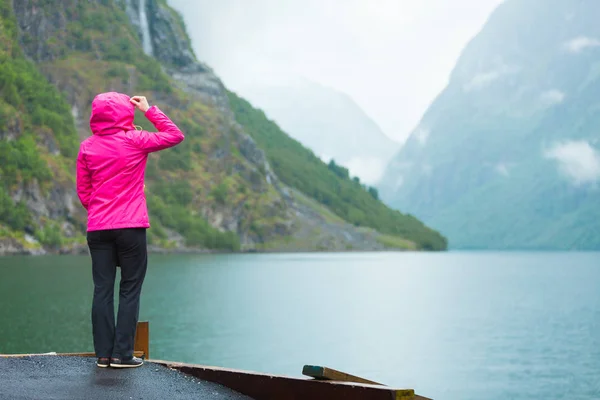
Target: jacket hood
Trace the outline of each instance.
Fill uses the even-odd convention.
[[[92,109],[90,119],[90,128],[94,135],[108,135],[123,131],[129,131],[135,129],[133,124],[135,112],[135,106],[129,102],[130,97],[124,94],[115,92],[100,93],[95,97],[92,103]]]

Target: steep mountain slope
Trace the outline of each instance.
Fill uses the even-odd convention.
[[[592,0],[572,1],[507,0],[496,9],[479,35],[468,44],[452,73],[448,86],[432,104],[405,145],[389,165],[380,188],[383,197],[389,204],[412,213],[448,235],[452,248],[564,249],[600,249],[600,215],[598,183],[600,179],[599,127],[600,115],[600,27],[597,23],[600,3]]]
[[[446,239],[438,233],[427,227],[420,221],[410,215],[404,215],[398,211],[392,210],[379,201],[377,191],[363,186],[357,178],[350,179],[348,170],[332,162],[326,164],[315,156],[315,154],[287,135],[272,121],[268,120],[263,112],[254,108],[246,101],[230,92],[231,105],[237,119],[264,150],[275,171],[284,183],[299,190],[327,207],[338,216],[356,226],[376,228],[383,233],[408,239],[417,244],[419,248],[431,250],[444,250],[447,245]],[[382,238],[383,243],[393,238]],[[399,247],[405,247],[400,242]]]
[[[64,244],[59,231],[72,232],[76,229],[73,225],[74,220],[83,218],[81,210],[76,207],[76,197],[72,191],[64,191],[64,187],[72,187],[73,157],[77,154],[78,142],[69,106],[56,88],[47,82],[32,63],[26,60],[17,42],[18,28],[9,3],[3,0],[0,4],[0,174],[2,183],[0,187],[0,239],[0,253],[20,250],[24,246],[39,251],[39,242],[47,246],[56,246]]]
[[[167,112],[187,134],[181,146],[150,156],[146,175],[147,197],[151,215],[150,243],[156,249],[253,249],[312,250],[383,249],[387,247],[426,248],[423,244],[407,236],[389,238],[373,229],[361,229],[349,224],[314,200],[280,182],[263,152],[235,119],[230,107],[226,89],[210,68],[195,59],[180,16],[167,6],[165,0],[68,0],[57,2],[50,0],[0,0],[0,137],[0,161],[2,180],[0,195],[0,253],[43,253],[49,251],[84,251],[85,212],[79,204],[74,189],[74,161],[79,141],[90,134],[87,122],[91,101],[96,93],[109,90],[143,94]],[[142,117],[135,122],[150,130],[148,122]]]
[[[252,102],[262,109],[286,132],[327,162],[333,159],[338,163],[347,167],[352,175],[357,176],[365,183],[374,184],[380,179],[388,162],[401,146],[386,136],[372,119],[346,94],[304,79],[289,79],[248,87],[245,91]]]

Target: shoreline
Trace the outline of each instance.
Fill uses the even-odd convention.
[[[280,254],[303,253],[370,253],[407,252],[430,253],[447,252],[447,250],[441,251],[411,250],[390,248],[384,249],[303,249],[270,249],[266,250],[260,249],[248,249],[236,251],[196,248],[182,248],[168,249],[151,246],[148,246],[148,255],[171,255],[194,254],[219,255],[232,254]],[[87,245],[81,245],[55,250],[43,249],[39,248],[33,249],[11,249],[4,251],[5,249],[0,248],[0,257],[21,256],[30,256],[34,257],[47,256],[89,255],[89,250]]]

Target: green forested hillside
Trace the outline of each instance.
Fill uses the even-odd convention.
[[[381,232],[400,236],[415,242],[422,249],[441,250],[446,248],[446,239],[412,216],[390,209],[378,200],[373,189],[369,192],[356,180],[352,180],[345,169],[333,166],[329,167],[309,150],[283,132],[274,122],[270,121],[262,111],[254,108],[245,100],[230,91],[229,96],[232,108],[239,123],[245,127],[250,134],[265,151],[276,173],[284,183],[301,191],[326,206],[342,218],[356,225],[374,228]]]
[[[24,232],[28,232],[44,245],[55,246],[62,244],[62,236],[57,231],[53,221],[43,221],[41,226],[35,224],[25,203],[22,199],[14,201],[10,195],[11,190],[20,183],[40,182],[41,190],[46,191],[55,183],[59,184],[69,180],[71,175],[68,171],[75,165],[71,159],[77,154],[78,141],[69,107],[59,91],[41,75],[34,64],[26,59],[18,44],[17,35],[17,26],[9,0],[1,0],[0,5],[0,196],[0,235],[16,234],[22,237]],[[41,149],[39,145],[49,141],[56,142],[55,154],[49,154],[48,149]]]
[[[78,84],[77,93],[69,93],[91,99],[95,93],[108,90],[134,91],[147,94],[150,98],[163,98],[161,106],[186,130],[187,140],[180,146],[150,159],[147,173],[148,185],[148,198],[153,227],[150,231],[150,242],[169,246],[164,228],[170,228],[182,234],[187,245],[214,248],[239,249],[239,240],[235,234],[221,232],[186,207],[191,202],[182,197],[169,195],[172,189],[160,183],[166,179],[176,176],[181,180],[179,186],[191,193],[199,192],[201,188],[197,181],[183,179],[192,172],[194,162],[200,157],[192,152],[192,147],[199,149],[202,133],[197,126],[211,116],[199,102],[190,102],[190,98],[178,89],[162,70],[158,61],[144,54],[137,37],[120,7],[114,2],[94,2],[64,1],[58,8],[52,0],[35,4],[47,13],[53,10],[69,20],[63,30],[57,29],[44,38],[26,36],[25,47],[40,41],[47,41],[50,55],[42,61],[42,68],[56,79],[68,82],[66,91],[72,90],[71,85]],[[10,0],[0,0],[2,15],[0,36],[7,45],[0,49],[2,60],[0,67],[1,128],[13,128],[16,140],[0,141],[0,154],[4,191],[0,194],[3,207],[0,213],[0,220],[5,223],[5,235],[21,236],[23,232],[33,234],[43,245],[49,244],[47,236],[51,236],[52,244],[59,246],[69,241],[83,241],[82,235],[67,239],[58,226],[66,222],[71,223],[80,231],[84,229],[84,219],[61,211],[55,216],[41,216],[32,220],[32,212],[19,202],[14,208],[8,192],[16,185],[26,185],[35,179],[44,192],[59,184],[64,190],[72,189],[74,182],[74,162],[80,139],[76,131],[71,110],[65,98],[67,93],[61,93],[38,71],[39,66],[25,59],[17,39],[18,31]],[[60,152],[54,155],[46,140],[57,142]],[[149,123],[138,115],[136,122],[148,129],[153,129]],[[190,103],[186,109],[169,106],[182,103]],[[135,87],[127,87],[132,79],[136,81]]]
[[[75,171],[74,161],[80,141],[89,135],[88,118],[92,99],[98,93],[111,90],[147,96],[151,102],[160,106],[184,131],[187,139],[179,146],[150,156],[146,173],[146,191],[152,227],[149,231],[149,244],[160,249],[202,248],[235,251],[242,249],[276,249],[279,243],[294,244],[293,250],[327,250],[327,244],[292,239],[301,231],[306,235],[322,232],[327,243],[335,243],[335,248],[380,249],[384,240],[386,247],[444,249],[444,240],[410,217],[402,224],[382,224],[380,213],[398,216],[375,200],[376,191],[367,192],[346,178],[333,174],[323,165],[319,173],[328,172],[318,191],[289,179],[289,173],[299,167],[294,158],[274,156],[273,148],[262,143],[260,132],[252,134],[259,146],[245,133],[246,123],[241,127],[232,119],[226,89],[212,70],[195,59],[181,19],[164,1],[76,0],[26,0],[20,1],[0,0],[0,176],[0,253],[41,253],[45,251],[70,251],[85,248],[85,211],[80,205],[74,189]],[[280,180],[331,207],[342,218],[359,225],[372,227],[393,237],[376,234],[362,235],[354,226],[337,221],[334,230],[326,216],[330,211],[325,209],[303,215],[300,207],[287,197]],[[153,53],[144,52],[139,21],[139,6],[147,6],[148,24]],[[270,161],[277,164],[273,176],[259,147],[266,149]],[[149,130],[154,128],[139,114],[135,123]],[[354,229],[353,241],[347,243],[348,229]],[[296,143],[300,155],[308,152]],[[405,245],[412,239],[419,245]],[[302,167],[309,174],[312,167]]]

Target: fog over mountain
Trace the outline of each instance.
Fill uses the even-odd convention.
[[[279,76],[303,77],[346,94],[392,139],[403,141],[418,123],[420,118],[433,99],[447,83],[450,72],[465,44],[480,30],[490,13],[502,0],[431,0],[411,1],[389,0],[284,0],[168,0],[170,4],[183,14],[197,57],[211,65],[228,86],[260,107],[254,87],[259,83],[270,83]]]
[[[483,29],[465,48],[453,71],[449,84],[429,107],[405,144],[389,165],[380,186],[380,192],[388,204],[416,215],[447,235],[452,247],[486,249],[600,249],[600,112],[600,26],[596,18],[600,13],[600,2],[593,0],[570,1],[560,0],[507,0],[496,9]]]
[[[327,163],[331,160],[348,168],[351,175],[358,177],[366,184],[374,184],[379,181],[387,164],[400,147],[399,143],[392,140],[384,134],[376,123],[346,94],[305,79],[279,79],[268,84],[264,83],[248,87],[254,95],[254,99],[283,130],[312,150]]]

